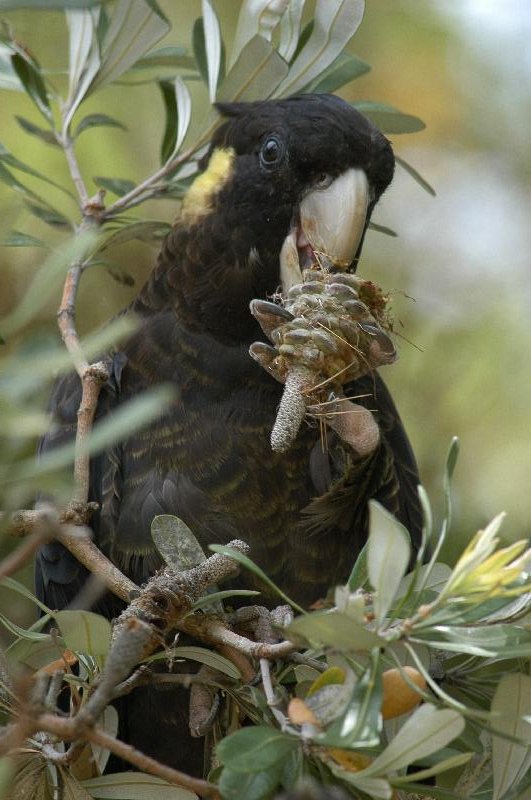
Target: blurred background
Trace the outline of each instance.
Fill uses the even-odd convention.
[[[461,439],[461,452],[455,477],[455,523],[448,555],[501,509],[509,512],[504,531],[508,538],[529,537],[531,514],[531,370],[527,368],[531,346],[530,288],[531,236],[531,151],[527,145],[531,103],[531,4],[511,0],[496,4],[477,0],[383,0],[368,3],[364,21],[348,49],[372,65],[373,70],[339,92],[347,99],[383,101],[422,118],[428,127],[419,133],[390,137],[397,152],[413,165],[437,191],[432,198],[400,167],[373,220],[398,232],[397,239],[375,232],[369,233],[359,273],[375,279],[392,292],[400,356],[398,364],[384,371],[402,414],[419,461],[422,478],[437,511],[440,507],[443,464],[452,435]],[[94,174],[139,181],[157,167],[164,115],[160,92],[142,73],[129,73],[126,86],[112,86],[99,91],[85,103],[84,113],[107,113],[120,119],[129,129],[96,128],[79,140],[78,158],[90,189],[97,189],[90,179]],[[102,324],[131,300],[155,261],[156,249],[135,242],[113,252],[117,265],[135,277],[136,287],[116,282],[105,270],[95,267],[83,277],[78,310],[78,327],[83,334]],[[40,125],[39,114],[22,92],[2,90],[0,94],[0,140],[12,153],[69,186],[69,179],[59,150],[23,133],[13,118],[18,114]],[[53,73],[58,86],[65,86],[64,70],[69,55],[63,14],[22,10],[3,14],[22,43]],[[20,300],[43,257],[40,249],[19,247],[0,250],[0,317]],[[53,242],[61,237],[26,212],[17,195],[0,183],[0,225],[4,234],[11,227]],[[177,4],[164,0],[159,3],[175,26],[163,43],[188,47],[192,22],[200,13],[199,1]],[[172,221],[178,212],[177,202],[165,200],[140,207],[138,216]],[[239,2],[226,0],[216,3],[225,39],[230,42]],[[40,337],[55,336],[56,295],[33,326]],[[50,187],[48,200],[71,216],[74,210],[62,194]],[[193,95],[205,105],[206,89],[198,82],[189,82]]]

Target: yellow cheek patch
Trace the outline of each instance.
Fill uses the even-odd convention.
[[[235,156],[234,148],[216,148],[209,161],[208,168],[194,180],[183,200],[182,214],[188,216],[197,216],[207,213],[211,210],[211,205],[213,197],[223,186],[232,174],[232,167]]]

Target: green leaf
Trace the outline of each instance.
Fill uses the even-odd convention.
[[[53,123],[53,118],[45,85],[40,72],[40,68],[36,61],[23,57],[18,51],[12,55],[11,60],[13,68],[27,93],[48,122]]]
[[[175,155],[179,150],[185,138],[190,123],[192,108],[192,103],[190,94],[186,86],[178,75],[174,82],[174,88],[176,104],[177,127],[174,147],[171,155]]]
[[[42,641],[47,639],[47,634],[42,633],[25,629],[19,626],[0,613],[0,622],[9,632],[23,640],[30,641]]]
[[[275,0],[244,0],[239,13],[230,60],[230,67],[234,64],[244,47],[254,36],[259,35],[270,43],[274,31],[278,25],[286,9],[288,2],[275,2]]]
[[[104,800],[155,800],[196,800],[195,794],[181,787],[168,783],[160,778],[140,772],[125,772],[105,775],[83,781],[80,784],[89,792],[91,797]]]
[[[302,16],[305,4],[305,0],[290,0],[282,17],[280,25],[281,25],[280,40],[278,47],[278,51],[281,56],[287,63],[291,62],[296,52],[300,39],[300,32]]]
[[[49,10],[56,9],[60,10],[69,9],[82,9],[94,7],[101,4],[102,0],[0,0],[0,10],[15,10],[25,8],[39,10]]]
[[[531,767],[531,725],[529,719],[531,715],[531,676],[522,674],[508,674],[502,678],[496,690],[491,707],[493,728],[503,736],[493,736],[492,749],[493,783],[493,800],[500,800],[509,790],[517,788],[522,779],[528,774]],[[504,738],[503,733],[527,741],[527,747]],[[527,715],[528,721],[523,720]]]
[[[121,129],[125,131],[127,130],[126,126],[121,122],[105,114],[90,114],[83,118],[78,125],[74,136],[77,137],[83,132],[94,127],[112,127]]]
[[[26,200],[25,204],[28,210],[35,216],[54,228],[71,231],[73,230],[73,225],[68,218],[56,209],[47,204]]]
[[[0,41],[0,89],[4,89],[16,91],[24,91],[24,89],[16,74],[13,69],[11,62],[12,49],[4,43]],[[2,0],[0,0],[0,10],[2,7]]]
[[[397,134],[418,132],[426,128],[425,123],[418,117],[404,113],[387,104],[367,101],[360,101],[352,104],[355,108],[372,122],[384,133]]]
[[[504,624],[496,624],[482,627],[474,627],[443,625],[438,625],[421,630],[415,630],[411,641],[420,641],[434,648],[486,657],[525,658],[531,656],[531,631],[514,625]]]
[[[363,588],[368,581],[367,555],[368,553],[368,542],[366,542],[362,548],[357,558],[353,567],[347,583],[348,586],[351,591],[355,591],[358,589]]]
[[[90,91],[101,64],[98,34],[99,25],[104,17],[104,12],[99,8],[91,10],[72,10],[66,14],[69,31],[69,93],[66,108],[64,124],[68,130],[73,117],[77,109],[84,98]]]
[[[272,45],[260,36],[254,36],[243,49],[234,65],[227,75],[218,92],[218,99],[222,101],[247,101],[268,98],[288,72],[288,65],[279,55]]]
[[[3,240],[1,243],[3,246],[18,247],[47,247],[47,245],[42,241],[32,236],[19,231],[13,230]]]
[[[142,69],[163,66],[195,70],[196,68],[196,63],[195,59],[187,54],[186,48],[177,46],[164,46],[148,53],[133,65],[133,69]]]
[[[317,78],[306,86],[303,91],[307,92],[322,93],[332,93],[357,78],[370,71],[370,65],[353,55],[346,53],[341,53]]]
[[[5,577],[0,580],[0,586],[3,588],[7,588],[17,593],[34,604],[46,614],[52,614],[52,610],[36,597],[27,587],[10,577]]]
[[[436,197],[436,193],[433,188],[414,167],[402,158],[395,154],[395,160],[418,184],[429,194]]]
[[[369,578],[375,592],[374,609],[377,623],[381,624],[389,611],[396,595],[400,583],[408,567],[411,551],[409,536],[404,526],[376,501],[369,501],[370,519],[370,529],[368,541],[368,552],[367,561]]]
[[[300,743],[297,738],[283,733],[273,728],[264,726],[255,726],[241,729],[230,735],[219,743],[216,750],[219,759],[227,768],[240,773],[258,773],[268,769],[282,762],[295,750],[299,748]]]
[[[63,610],[55,613],[54,617],[60,629],[67,647],[74,651],[80,651],[93,656],[105,656],[108,652],[110,645],[112,628],[109,621],[102,616],[89,611],[71,610]]]
[[[220,72],[222,44],[219,24],[216,13],[210,0],[202,0],[202,7],[203,33],[206,53],[207,71],[207,82],[210,101],[214,103]]]
[[[380,733],[382,725],[380,711],[382,700],[382,685],[379,664],[379,651],[377,650],[372,654],[371,663],[357,681],[347,706],[342,716],[331,724],[324,733],[316,737],[316,741],[323,745],[348,749],[378,746],[380,739]]]
[[[151,537],[158,551],[169,566],[179,571],[191,569],[206,560],[205,554],[197,539],[191,530],[179,517],[168,514],[155,516],[151,525]]]
[[[364,0],[317,0],[314,17],[314,24],[310,37],[291,65],[288,75],[275,92],[275,96],[285,96],[300,92],[306,86],[319,77],[341,53],[348,42],[352,38],[361,22],[364,11]]]
[[[447,709],[438,710],[433,705],[426,703],[418,708],[406,722],[388,746],[372,763],[369,767],[362,771],[363,775],[369,776],[386,775],[390,772],[404,768],[415,762],[421,762],[425,758],[445,747],[462,733],[465,724],[463,718],[458,712]]]
[[[464,753],[447,758],[437,762],[433,767],[426,768],[398,778],[394,778],[392,782],[394,786],[404,786],[412,782],[423,781],[445,771],[459,767],[469,762],[474,753]]]
[[[51,130],[44,129],[36,125],[24,117],[15,114],[15,118],[22,129],[27,133],[40,139],[45,143],[59,148],[60,146],[54,134]]]
[[[161,145],[160,156],[160,161],[162,165],[167,162],[175,149],[177,133],[177,105],[174,85],[171,81],[165,80],[159,80],[158,85],[162,95],[165,113],[165,126]]]
[[[209,545],[209,549],[216,553],[220,553],[229,557],[248,569],[256,575],[270,588],[301,614],[305,614],[305,611],[287,596],[250,558],[228,546],[220,545]]]
[[[35,177],[60,190],[73,198],[73,195],[68,190],[45,175],[20,160],[13,155],[0,143],[0,160],[4,163],[15,169]]]
[[[241,679],[241,674],[238,668],[228,659],[216,652],[204,648],[192,646],[178,646],[156,654],[146,659],[146,663],[150,663],[154,661],[166,660],[171,657],[193,660],[205,664],[235,680]]]
[[[234,589],[232,590],[227,590],[214,592],[201,598],[194,603],[194,611],[210,606],[215,603],[221,602],[226,599],[233,597],[240,597],[244,596],[247,597],[256,596],[262,594],[258,591],[248,590],[238,590]]]
[[[39,270],[31,283],[26,289],[23,300],[19,304],[9,315],[2,320],[2,332],[4,336],[8,336],[16,332],[33,319],[38,311],[55,295],[65,276],[70,265],[76,261],[83,262],[98,238],[92,231],[72,239],[65,243],[60,251],[51,254]]]
[[[275,765],[266,771],[243,774],[238,771],[232,770],[227,767],[223,768],[218,784],[223,798],[227,800],[268,800],[279,784],[282,770],[282,764]]]
[[[32,642],[20,640],[12,644],[6,652],[8,659],[13,663],[18,664],[22,663],[36,670],[42,668],[60,657],[62,650],[65,646],[61,637],[54,637],[50,636],[38,642]]]
[[[114,178],[110,178],[99,176],[94,176],[93,180],[96,185],[121,197],[135,188],[136,184],[132,180]]]
[[[105,250],[112,246],[115,246],[133,240],[138,240],[153,244],[159,244],[164,237],[171,231],[171,225],[165,222],[152,220],[140,220],[126,225],[111,233],[108,237],[104,239],[96,252]]]
[[[117,711],[113,706],[109,705],[104,710],[98,721],[98,727],[113,738],[117,737],[119,720]],[[94,743],[91,743],[92,756],[101,776],[104,770],[110,756],[110,751]]]
[[[368,651],[375,647],[382,646],[383,641],[379,636],[358,623],[346,614],[335,611],[318,611],[295,619],[285,628],[284,633],[289,639],[292,635],[301,636],[312,644],[318,646],[322,645],[330,647],[341,652]]]
[[[106,31],[101,48],[101,66],[93,81],[91,88],[101,87],[114,81],[149,51],[170,29],[169,23],[158,7],[143,0],[137,0],[133,3],[128,0],[118,0]]]

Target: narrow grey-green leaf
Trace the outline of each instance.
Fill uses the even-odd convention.
[[[413,713],[387,747],[372,763],[369,767],[362,771],[362,775],[371,776],[386,775],[391,771],[398,770],[420,761],[445,747],[462,733],[465,725],[464,720],[458,712],[448,709],[437,710],[432,704],[424,704]]]
[[[180,571],[190,569],[206,560],[205,554],[196,537],[190,529],[179,517],[168,514],[163,514],[155,517],[151,525],[151,536],[157,549],[169,566]]]
[[[375,593],[374,602],[374,610],[377,623],[381,624],[391,607],[401,581],[408,567],[411,551],[409,536],[404,526],[376,501],[370,501],[369,505],[370,517],[369,547],[367,561],[369,578]]]
[[[174,82],[174,89],[176,104],[176,113],[177,121],[175,141],[173,151],[173,155],[177,154],[185,138],[190,123],[192,108],[192,103],[190,94],[183,80],[178,75]]]
[[[51,609],[40,600],[24,585],[12,578],[6,576],[0,580],[0,586],[7,588],[17,593],[34,604],[46,614],[50,614],[52,613]]]
[[[189,659],[206,665],[222,673],[235,680],[241,679],[241,674],[237,667],[228,659],[216,652],[208,649],[194,646],[178,646],[158,653],[146,659],[147,664],[153,661],[169,660],[167,658]]]
[[[367,556],[368,552],[368,543],[366,542],[359,554],[354,564],[350,575],[347,584],[351,591],[355,591],[360,588],[364,587],[368,580]]]
[[[214,592],[211,594],[206,595],[198,600],[194,604],[194,610],[198,610],[202,608],[207,607],[215,603],[234,597],[248,597],[257,596],[261,594],[259,591],[249,590],[238,590],[234,589],[232,590],[226,590]]]
[[[68,103],[75,96],[88,58],[93,48],[96,44],[96,31],[99,13],[99,9],[70,10],[65,13],[69,32],[69,84]]]
[[[43,241],[23,232],[14,230],[7,234],[7,235],[1,242],[2,246],[17,247],[48,247]]]
[[[2,321],[2,332],[4,336],[10,335],[28,323],[35,315],[54,295],[63,280],[70,265],[76,260],[83,261],[87,256],[97,240],[97,236],[89,232],[82,236],[73,238],[64,245],[59,253],[55,252],[49,255],[26,290],[23,299],[15,309],[6,317]]]
[[[122,773],[113,773],[82,781],[81,785],[89,792],[92,798],[104,800],[154,800],[198,800],[195,794],[181,787],[168,783],[160,778],[142,772],[126,772]]]
[[[415,640],[421,641],[434,648],[488,657],[520,658],[531,657],[531,631],[517,625],[503,624],[496,624],[486,626],[436,625],[432,627],[428,625],[424,628],[414,631],[413,635]]]
[[[364,9],[364,0],[317,0],[311,36],[292,64],[288,75],[275,92],[275,96],[284,96],[299,92],[312,81],[318,78],[342,51],[348,42],[353,36],[362,20]]]
[[[351,104],[360,112],[374,123],[379,129],[385,133],[397,134],[418,132],[424,130],[425,124],[421,119],[415,116],[404,113],[387,104],[367,101],[361,101]]]
[[[81,9],[94,7],[100,5],[103,0],[0,0],[0,10],[15,10],[24,8],[28,9],[43,10],[50,10],[55,9],[59,10],[72,9]]]
[[[60,629],[67,647],[74,651],[81,651],[94,656],[105,656],[109,650],[111,638],[111,626],[109,621],[102,616],[89,611],[71,610],[64,610],[55,613],[54,617]]]
[[[496,690],[492,703],[492,726],[496,731],[527,741],[527,747],[499,736],[493,736],[492,748],[493,784],[493,800],[499,800],[510,790],[517,787],[522,778],[529,773],[531,766],[531,724],[522,718],[531,716],[531,676],[522,674],[508,674],[502,678]]]
[[[148,53],[133,65],[133,69],[142,69],[164,66],[176,68],[182,68],[194,70],[197,66],[194,58],[188,54],[186,48],[177,46],[164,46]]]
[[[81,120],[78,125],[75,134],[77,138],[82,132],[95,127],[112,127],[127,130],[126,126],[121,122],[105,114],[98,114],[97,113],[88,115]]]
[[[41,641],[31,641],[19,640],[11,645],[6,652],[9,661],[18,664],[22,663],[32,668],[37,670],[59,658],[62,650],[65,646],[61,637],[53,637],[49,635]]]
[[[159,80],[158,85],[161,92],[164,105],[165,117],[165,125],[161,144],[160,155],[160,160],[161,164],[165,164],[173,153],[175,148],[177,133],[177,105],[174,84],[168,80]]]
[[[64,231],[73,231],[73,223],[58,210],[46,204],[40,204],[26,199],[25,204],[28,210],[35,216],[54,228],[63,230]]]
[[[392,237],[397,237],[398,235],[394,230],[386,226],[381,225],[371,221],[368,225],[369,229],[382,234]]]
[[[111,737],[116,738],[118,731],[118,714],[116,710],[113,706],[109,705],[104,710],[98,721],[98,727]],[[101,776],[104,770],[110,756],[110,751],[96,744],[91,743],[92,756]]]
[[[218,545],[210,545],[208,548],[214,552],[228,556],[243,566],[244,566],[256,575],[268,586],[301,614],[305,613],[303,609],[286,595],[264,572],[261,568],[256,565],[252,560],[245,555],[235,550],[228,546]]]
[[[469,762],[473,756],[473,752],[461,754],[444,759],[433,766],[419,771],[415,771],[414,773],[396,778],[393,778],[393,786],[407,786],[407,783],[423,781],[450,769],[454,769]]]
[[[27,630],[16,624],[0,613],[0,624],[13,635],[27,641],[42,641],[47,639],[47,634],[35,631]]]
[[[50,178],[19,159],[11,153],[0,143],[0,160],[12,168],[30,175],[60,190],[73,198],[73,195],[65,188]]]
[[[336,611],[324,612],[319,611],[294,619],[285,630],[285,634],[289,639],[293,635],[297,637],[302,637],[315,646],[327,646],[342,652],[368,651],[375,647],[382,646],[383,640],[374,633],[358,623],[345,613]]]
[[[205,41],[208,81],[209,97],[211,102],[215,101],[221,62],[221,36],[219,24],[216,13],[212,5],[211,0],[202,0],[203,28]]]
[[[135,188],[136,184],[132,181],[127,179],[111,178],[100,176],[94,176],[93,180],[96,185],[121,197]]]
[[[36,61],[24,57],[17,52],[12,55],[11,60],[12,65],[27,94],[33,101],[39,110],[48,121],[52,122],[53,118],[44,81],[40,72],[40,68]]]
[[[227,75],[218,92],[218,99],[222,101],[249,101],[257,99],[263,99],[270,96],[288,72],[288,65],[280,56],[271,44],[258,35],[249,41],[240,54],[236,62]]]
[[[101,47],[101,66],[93,82],[92,88],[100,87],[117,79],[138,60],[144,56],[169,30],[170,26],[165,17],[145,0],[137,0],[133,3],[129,0],[118,0],[112,16]]]
[[[348,53],[341,53],[325,71],[303,89],[307,92],[324,93],[332,93],[357,78],[370,71],[371,68],[369,64],[354,56]]]
[[[280,40],[278,48],[278,52],[287,63],[290,63],[295,53],[299,39],[303,9],[304,11],[305,0],[290,0],[286,10],[281,20],[281,27]]]
[[[118,245],[134,239],[146,242],[151,244],[160,242],[171,230],[171,225],[165,222],[153,220],[140,220],[126,225],[111,233],[102,243],[97,251],[102,251],[108,249],[109,247]]]
[[[15,118],[20,126],[25,132],[38,138],[45,143],[56,147],[60,147],[59,143],[58,143],[54,133],[49,129],[43,129],[24,117],[15,114]]]
[[[356,683],[350,699],[341,717],[332,723],[325,732],[317,737],[318,743],[328,746],[350,749],[358,747],[370,747],[379,745],[382,724],[380,711],[382,700],[382,685],[379,664],[379,651],[375,651],[369,665]]]
[[[299,740],[270,727],[262,726],[242,728],[222,740],[217,747],[217,755],[221,762],[232,770],[241,773],[256,773],[264,771],[281,762],[300,746]]]
[[[2,42],[0,42],[0,88],[15,91],[24,91],[24,88],[17,76],[12,66],[11,61],[12,49]],[[0,8],[2,8],[1,0],[0,1]]]
[[[283,14],[290,3],[285,0],[244,0],[240,9],[229,66],[229,68],[234,64],[244,47],[256,34],[271,42],[273,32],[276,28]]]
[[[424,177],[408,162],[395,154],[395,161],[429,194],[436,197],[436,192]]]

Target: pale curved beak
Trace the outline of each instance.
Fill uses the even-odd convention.
[[[298,227],[291,230],[284,242],[280,255],[280,275],[283,292],[300,282],[302,277],[301,271],[303,250],[309,252],[314,263],[327,269],[346,270],[354,259],[365,229],[369,199],[369,187],[365,172],[360,169],[350,168],[335,179],[325,188],[315,188],[306,195],[299,206],[299,220]]]
[[[338,177],[325,189],[315,189],[304,198],[300,205],[300,221],[301,227],[315,254],[321,254],[336,267],[346,269],[353,260],[363,235],[367,213],[369,198],[369,190],[367,176],[363,170],[350,168]]]

